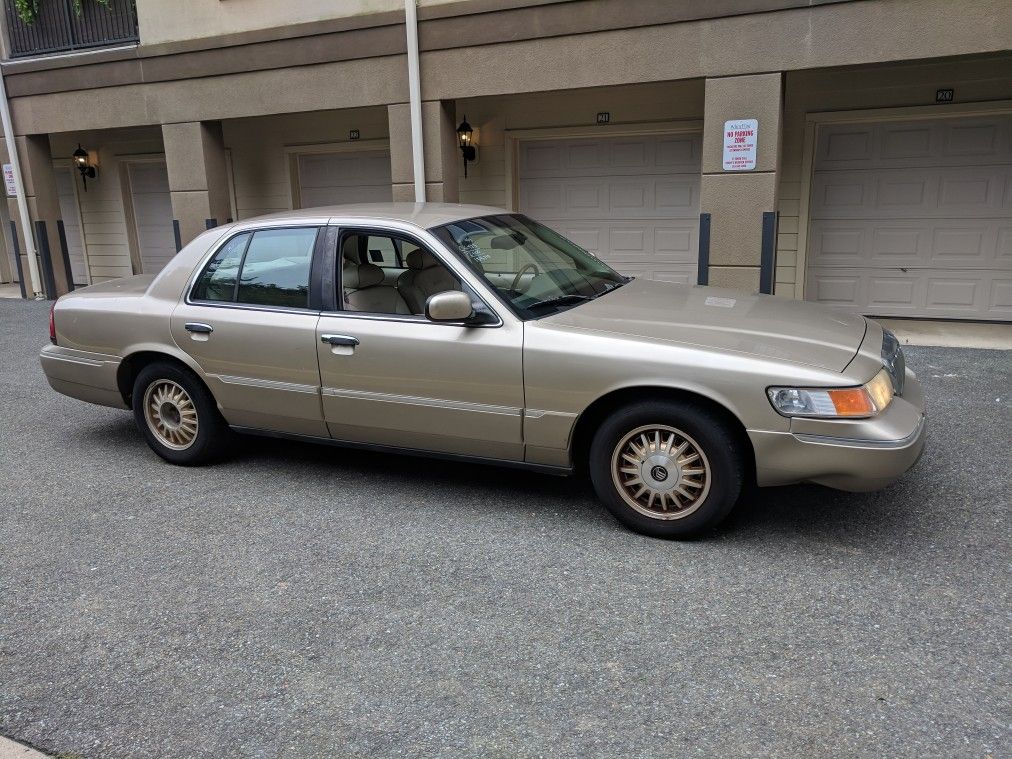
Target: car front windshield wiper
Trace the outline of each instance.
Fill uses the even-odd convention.
[[[574,294],[566,294],[560,296],[532,303],[525,306],[525,308],[530,309],[541,307],[546,307],[559,306],[569,304],[574,304],[594,299],[590,296]]]

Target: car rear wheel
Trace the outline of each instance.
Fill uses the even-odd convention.
[[[592,441],[589,459],[591,478],[598,495],[612,514],[630,529],[654,537],[674,539],[695,537],[716,526],[733,508],[741,491],[745,469],[740,446],[720,418],[690,403],[665,401],[653,401],[628,406],[616,412],[603,423]]]
[[[158,362],[144,367],[135,379],[132,397],[135,422],[152,449],[165,460],[178,465],[198,465],[212,462],[222,457],[230,431],[222,418],[210,393],[195,375],[187,369],[168,362]]]

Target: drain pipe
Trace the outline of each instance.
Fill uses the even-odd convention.
[[[405,0],[405,8],[410,116],[415,202],[421,203],[426,201],[424,153],[420,83],[420,64],[418,42],[416,0]]]
[[[36,253],[36,244],[27,203],[16,142],[14,135],[4,76],[0,70],[0,119],[15,181],[17,201],[28,261],[33,297],[37,300],[43,299]]]

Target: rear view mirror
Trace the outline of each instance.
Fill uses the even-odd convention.
[[[425,307],[425,317],[431,321],[440,322],[459,322],[469,320],[474,314],[470,297],[465,292],[450,290],[434,294],[427,299]]]

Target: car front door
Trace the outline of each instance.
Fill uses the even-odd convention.
[[[209,260],[184,300],[175,309],[170,323],[173,338],[200,366],[228,422],[234,426],[304,435],[327,436],[320,401],[316,339],[319,305],[312,302],[310,284],[314,259],[324,247],[325,227],[309,226],[258,229],[239,233],[228,239]]]
[[[494,314],[454,268],[435,241],[391,230],[343,228],[337,255],[324,284],[325,296],[329,287],[331,310],[322,312],[317,329],[323,411],[331,436],[339,440],[504,460],[523,460],[522,423],[523,394],[522,361],[523,323]],[[488,311],[488,324],[477,326],[429,321],[420,311],[419,294],[440,288],[466,290],[482,311]],[[379,267],[370,262],[368,252],[392,241],[399,250],[407,250],[408,272],[391,288]]]

